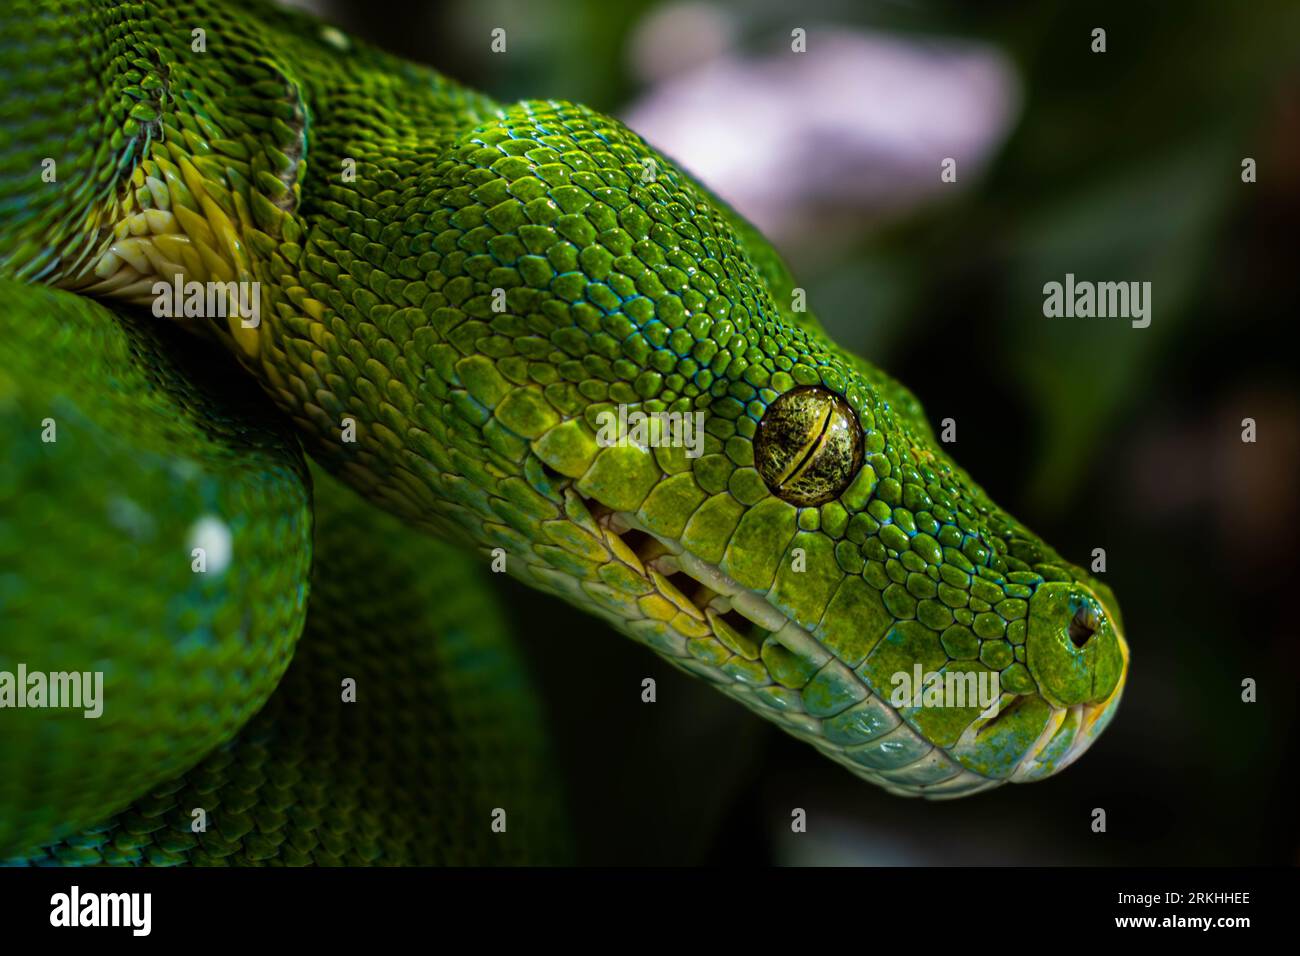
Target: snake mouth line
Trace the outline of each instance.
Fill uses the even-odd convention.
[[[630,515],[611,511],[605,525],[608,531],[618,535],[640,558],[661,592],[681,608],[692,609],[708,622],[716,638],[733,652],[750,661],[759,659],[763,642],[769,637],[795,625],[759,596],[740,585],[714,566],[699,560],[670,540],[658,537],[630,522]]]
[[[810,634],[760,595],[736,582],[716,566],[697,558],[676,541],[656,534],[647,529],[630,513],[611,510],[590,498],[583,501],[607,534],[615,536],[637,557],[659,592],[680,609],[708,625],[714,637],[733,653],[747,660],[759,660],[763,643],[771,636],[778,640],[796,642],[799,635],[816,644]]]

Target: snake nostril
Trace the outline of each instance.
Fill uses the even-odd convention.
[[[1096,629],[1085,608],[1079,608],[1071,619],[1068,630],[1069,638],[1075,647],[1082,648],[1094,634]]]

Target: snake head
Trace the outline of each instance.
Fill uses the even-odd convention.
[[[765,640],[780,647],[762,656],[772,680],[800,690],[798,704],[804,715],[817,718],[815,745],[891,791],[940,798],[974,792],[1002,782],[1038,780],[1065,768],[1086,750],[1111,720],[1122,691],[1129,659],[1115,598],[1108,587],[1067,561],[999,507],[951,460],[919,415],[919,403],[886,380],[868,380],[851,356],[843,356],[844,386],[800,385],[773,397],[757,416],[753,451],[756,468],[772,498],[795,508],[784,560],[797,572],[801,555],[804,577],[779,567],[765,596],[791,623]]]

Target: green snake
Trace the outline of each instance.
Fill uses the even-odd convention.
[[[769,242],[689,174],[612,118],[563,100],[500,103],[299,15],[249,0],[11,0],[1,12],[0,327],[6,355],[0,377],[0,672],[103,672],[103,716],[11,705],[0,710],[0,859],[52,863],[362,863],[555,861],[564,858],[564,814],[533,692],[484,581],[490,567],[577,605],[889,792],[946,799],[1049,776],[1077,759],[1113,717],[1127,675],[1128,651],[1112,591],[1002,511],[953,460],[906,388],[828,338]],[[901,674],[949,691],[997,676],[993,702],[895,694]],[[610,437],[609,422],[647,416],[651,427]],[[575,681],[600,680],[572,659]],[[557,633],[545,653],[569,654]]]

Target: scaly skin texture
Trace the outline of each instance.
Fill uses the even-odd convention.
[[[1074,760],[1110,720],[1123,687],[1128,658],[1111,592],[995,505],[935,440],[912,396],[882,373],[836,347],[809,315],[794,312],[793,282],[761,235],[616,120],[565,101],[496,104],[431,71],[404,64],[310,21],[252,3],[200,0],[183,4],[18,3],[4,30],[29,37],[23,56],[60,65],[28,81],[48,111],[9,111],[17,145],[0,156],[0,270],[123,302],[153,303],[157,279],[259,281],[263,319],[256,329],[212,317],[206,324],[298,426],[313,457],[380,506],[419,527],[504,559],[511,574],[592,612],[889,791],[947,798],[1052,773]],[[822,504],[799,506],[772,492],[754,438],[774,401],[802,385],[847,405],[856,471],[817,479],[835,494]],[[701,412],[707,435],[699,458],[678,447],[602,446],[598,416],[622,404],[638,411]],[[890,706],[895,674],[998,672],[1003,693],[996,716],[982,717],[977,706]],[[59,186],[36,184],[41,156],[59,157]],[[779,456],[792,467],[818,453],[815,437]],[[819,405],[797,421],[826,422]]]
[[[326,475],[316,473],[313,593],[303,635],[289,670],[267,705],[235,738],[181,777],[162,783],[113,820],[18,861],[39,865],[434,865],[561,864],[568,861],[568,832],[535,697],[483,579],[484,570],[468,566],[451,546],[407,530]],[[356,681],[357,704],[340,704],[341,679]],[[193,832],[194,807],[206,811],[207,830]],[[495,833],[490,824],[497,809],[505,812],[506,831]]]
[[[104,672],[99,718],[85,719],[79,710],[0,709],[0,858],[100,820],[225,742],[266,702],[289,663],[305,614],[312,530],[306,468],[289,425],[269,414],[255,391],[216,398],[221,378],[187,336],[147,319],[115,319],[102,305],[62,292],[0,279],[0,338],[6,343],[0,386],[0,672]],[[195,548],[204,548],[204,573],[194,572]]]

